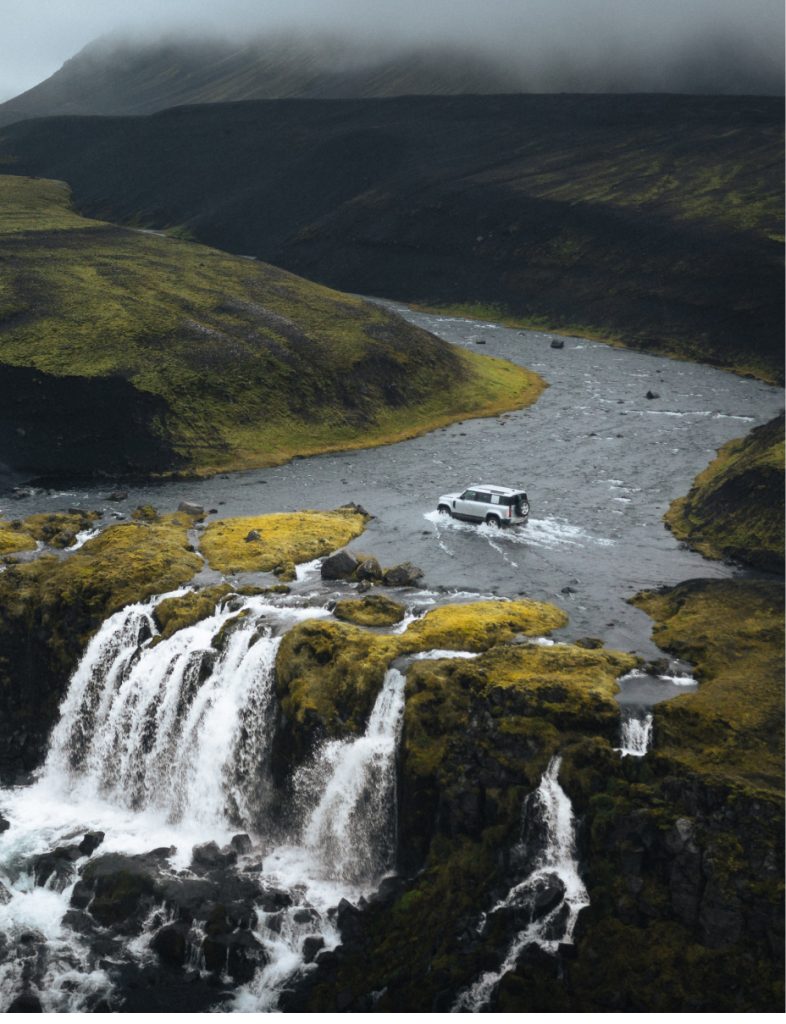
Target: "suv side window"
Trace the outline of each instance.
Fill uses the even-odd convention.
[[[491,504],[491,494],[487,492],[475,492],[475,500],[487,504]]]
[[[476,492],[472,490],[467,490],[461,495],[461,499],[470,501],[477,500]]]
[[[500,496],[497,494],[492,494],[491,497],[491,503],[494,504],[500,504],[501,502]]]

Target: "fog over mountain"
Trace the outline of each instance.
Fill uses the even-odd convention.
[[[122,40],[135,47],[164,40],[181,44],[188,39],[234,44],[289,35],[312,41],[328,37],[334,41],[325,53],[335,67],[401,57],[402,53],[469,51],[476,60],[494,67],[499,75],[523,91],[657,91],[703,93],[782,93],[783,6],[778,0],[659,0],[418,0],[225,0],[221,4],[208,0],[80,0],[25,0],[0,10],[0,100],[20,94],[55,72],[60,65],[98,37],[110,35],[112,47]]]

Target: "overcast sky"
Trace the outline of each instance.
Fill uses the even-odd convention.
[[[783,0],[0,0],[0,100],[10,98],[48,77],[88,42],[109,32],[143,32],[152,37],[178,31],[243,36],[284,28],[330,30],[367,41],[394,43],[459,43],[480,50],[547,65],[551,61],[594,69],[611,59],[628,68],[646,67],[643,87],[663,88],[658,79],[677,55],[697,52],[699,61],[716,60],[719,65],[743,63],[780,81],[783,44]]]

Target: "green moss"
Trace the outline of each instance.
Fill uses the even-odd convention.
[[[278,464],[294,456],[393,442],[471,415],[489,415],[533,402],[545,385],[538,376],[509,363],[457,349],[364,300],[327,289],[277,269],[192,243],[81,220],[70,211],[67,191],[58,183],[0,176],[0,200],[10,211],[0,223],[0,255],[11,269],[0,290],[0,362],[57,376],[123,377],[139,392],[163,399],[165,409],[151,428],[188,467],[203,472]]]
[[[153,612],[154,619],[162,637],[166,639],[177,631],[197,623],[213,614],[220,599],[231,592],[231,586],[224,584],[200,590],[194,590],[180,597],[167,598],[156,605]]]
[[[246,571],[276,571],[284,579],[293,579],[294,563],[302,563],[325,555],[343,546],[363,531],[367,517],[350,509],[338,509],[328,512],[305,511],[221,520],[211,523],[202,535],[200,547],[211,567],[225,573],[234,573]]]
[[[406,611],[405,606],[383,595],[369,595],[359,599],[345,599],[337,601],[332,613],[340,620],[368,627],[381,627],[394,625],[404,618]]]
[[[672,503],[665,517],[666,523],[676,536],[710,558],[730,558],[772,571],[782,570],[784,564],[784,419],[782,414],[770,422],[753,430],[747,437],[729,442],[720,449],[717,457],[696,479],[688,495]]]
[[[36,539],[31,532],[27,531],[22,523],[18,521],[10,522],[0,520],[0,556],[36,549]]]
[[[694,580],[663,591],[639,593],[633,601],[655,619],[654,638],[661,648],[672,651],[694,663],[700,683],[698,691],[678,697],[655,708],[656,750],[671,761],[725,783],[782,797],[784,748],[783,643],[784,592],[781,584],[744,580]]]

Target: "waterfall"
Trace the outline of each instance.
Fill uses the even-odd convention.
[[[514,851],[513,859],[527,865],[531,869],[524,879],[512,887],[505,898],[499,902],[482,918],[481,929],[493,915],[502,912],[523,925],[512,941],[499,969],[485,973],[459,996],[452,1011],[478,1012],[486,1006],[496,986],[505,973],[515,968],[520,955],[528,945],[535,944],[550,953],[556,953],[560,944],[571,943],[577,915],[589,902],[587,891],[579,874],[576,858],[574,817],[571,802],[557,781],[562,758],[555,756],[551,760],[537,788],[525,801],[523,811],[523,840]]]
[[[652,713],[644,709],[625,707],[621,721],[621,736],[619,749],[623,756],[632,756],[641,757],[646,754],[651,744],[653,717]]]
[[[280,639],[273,630],[303,619],[327,614],[322,608],[283,608],[249,597],[238,608],[237,603],[165,639],[156,635],[151,603],[130,606],[107,620],[88,647],[75,674],[54,733],[45,768],[44,778],[69,780],[84,795],[101,796],[134,810],[157,809],[174,822],[185,820],[205,826],[253,826],[272,730],[271,693],[275,658]]]

